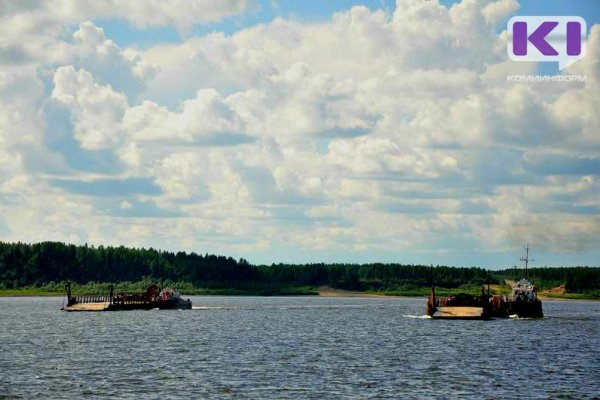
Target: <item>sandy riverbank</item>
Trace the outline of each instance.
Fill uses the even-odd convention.
[[[422,297],[420,296],[389,296],[381,294],[361,292],[362,291],[356,291],[340,289],[333,288],[324,284],[323,286],[318,287],[318,296],[323,297],[344,297],[363,298],[382,297],[389,298],[412,297]]]
[[[323,297],[331,297],[366,298],[400,298],[404,297],[423,298],[427,298],[427,296],[398,296],[396,295],[390,296],[382,294],[373,293],[369,293],[358,291],[339,289],[333,288],[324,284],[323,286],[318,287],[318,296]],[[540,294],[538,297],[544,301],[600,301],[597,299],[578,299],[564,298],[548,297]]]

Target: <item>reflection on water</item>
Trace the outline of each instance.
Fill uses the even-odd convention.
[[[107,397],[130,398],[170,396],[176,398],[419,398],[590,398],[598,395],[598,372],[600,368],[600,311],[597,303],[571,302],[544,302],[545,319],[539,320],[443,321],[422,318],[425,299],[380,298],[254,297],[192,297],[194,310],[91,313],[67,313],[59,311],[62,298],[0,298],[0,398],[90,398]]]

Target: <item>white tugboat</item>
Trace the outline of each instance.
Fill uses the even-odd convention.
[[[529,258],[529,245],[525,244],[525,255],[520,260],[525,262],[525,278],[520,279],[512,288],[512,300],[509,304],[509,316],[513,316],[515,315],[520,318],[542,318],[543,316],[542,304],[537,295],[537,289],[533,283],[529,280],[528,271],[528,263],[535,260]]]
[[[537,288],[529,278],[528,271],[528,264],[534,260],[529,258],[529,247],[527,243],[524,248],[525,254],[520,260],[525,262],[525,278],[522,278],[512,286],[512,295],[510,299],[505,296],[491,296],[491,300],[493,307],[493,315],[497,317],[526,318],[543,318],[542,304],[537,295]]]

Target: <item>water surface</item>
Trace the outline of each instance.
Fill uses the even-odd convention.
[[[593,398],[600,395],[600,302],[544,302],[545,319],[537,320],[446,321],[421,319],[426,299],[392,298],[247,297],[209,297],[193,296],[194,309],[182,311],[137,311],[94,313],[68,313],[59,311],[63,301],[59,298],[0,298],[0,398],[166,398],[252,398],[256,399],[287,398],[313,399],[332,398],[459,398],[488,399],[527,398]]]

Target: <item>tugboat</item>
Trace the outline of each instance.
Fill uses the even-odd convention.
[[[151,285],[144,293],[120,293],[114,294],[113,285],[109,286],[109,294],[89,295],[72,295],[70,281],[65,284],[67,300],[67,305],[61,309],[65,311],[110,311],[133,310],[170,309],[192,309],[192,303],[190,299],[183,300],[176,291],[170,288],[166,288],[162,290],[156,285]]]
[[[162,290],[159,294],[158,298],[154,301],[154,305],[159,309],[192,309],[192,304],[190,299],[182,299],[177,292],[170,288],[167,288]]]
[[[493,307],[493,316],[498,317],[523,318],[543,318],[543,312],[541,300],[537,296],[537,287],[530,281],[528,273],[528,263],[535,261],[529,258],[529,245],[525,243],[525,254],[520,260],[525,262],[525,278],[522,278],[512,286],[512,295],[510,300],[504,296],[493,296],[489,299]]]

